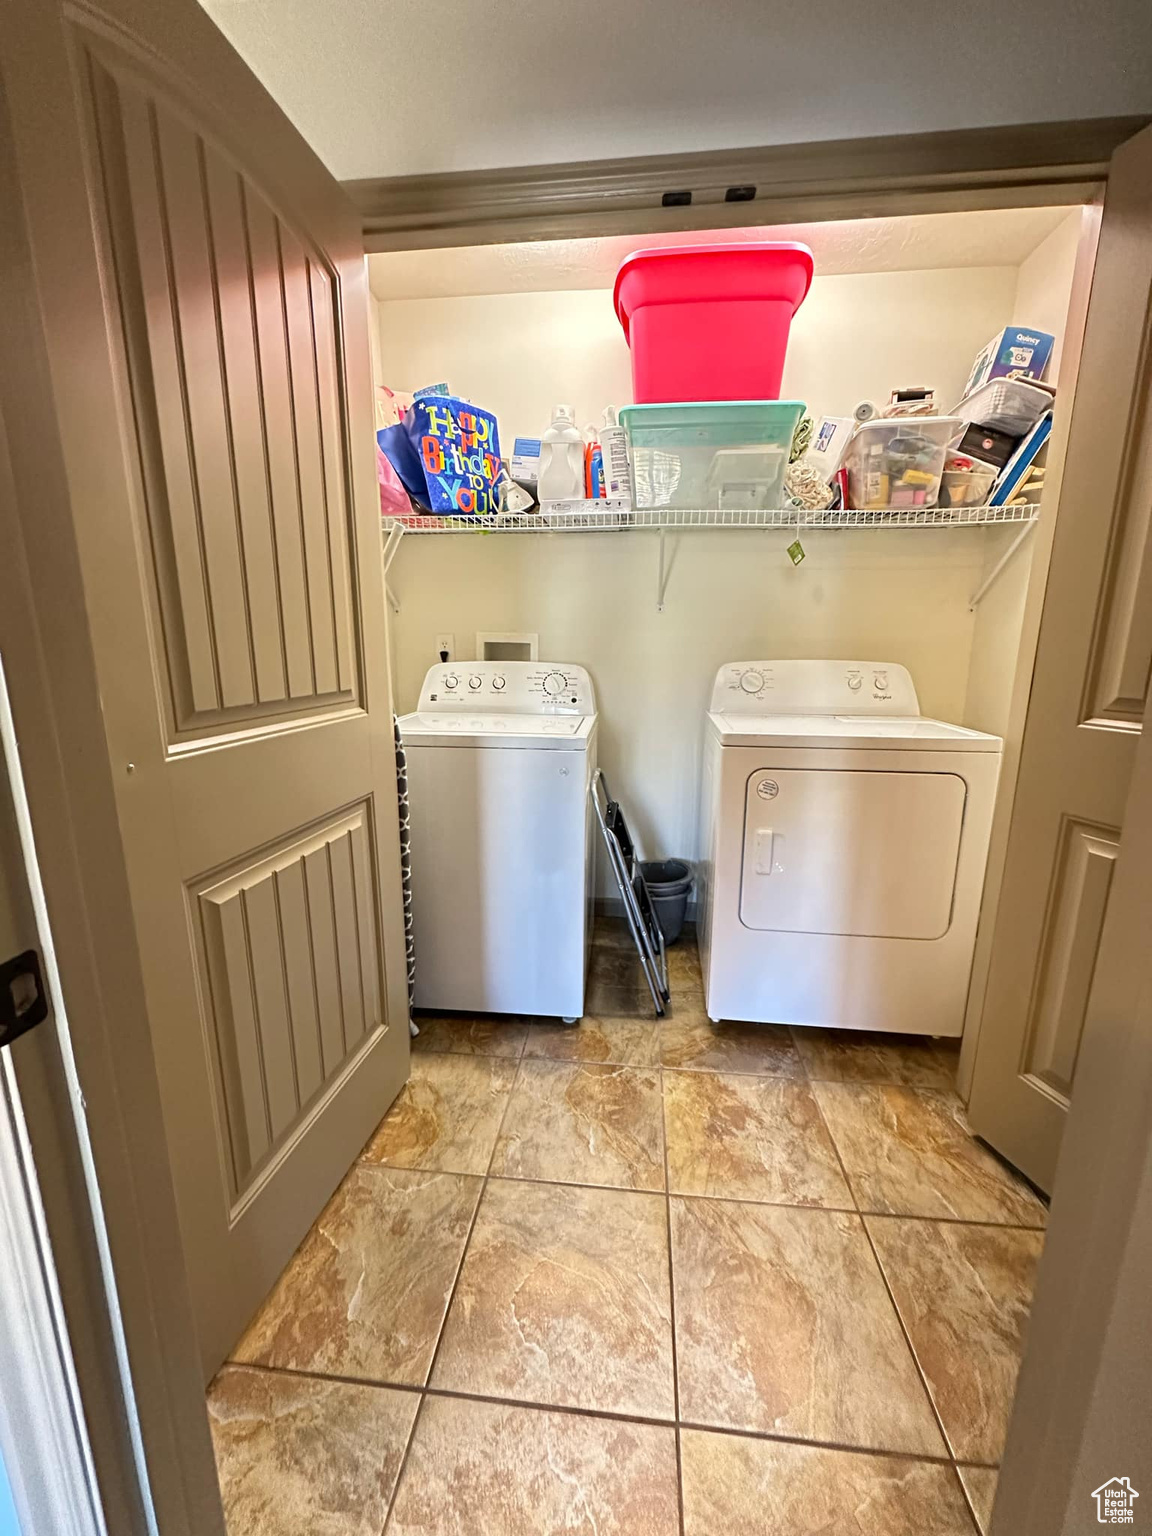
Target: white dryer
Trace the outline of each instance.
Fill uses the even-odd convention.
[[[920,716],[913,680],[904,666],[874,662],[789,660],[727,663],[716,676],[705,730],[698,919],[707,1011],[711,1018],[959,1036],[962,1029],[1002,745],[1000,738]]]
[[[509,661],[438,664],[427,672],[417,711],[398,722],[407,757],[411,826],[411,877],[415,954],[415,1005],[435,1010],[547,1015],[573,1020],[582,1015],[587,954],[591,939],[594,853],[590,781],[596,765],[597,718],[592,683],[585,669],[575,665]]]

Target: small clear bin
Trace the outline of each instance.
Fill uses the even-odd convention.
[[[881,418],[860,424],[849,443],[843,463],[848,473],[851,507],[858,509],[910,509],[936,507],[946,455],[963,434],[964,422],[958,417]]]
[[[947,468],[943,471],[940,498],[940,505],[954,507],[977,506],[986,504],[997,477],[996,467],[977,464],[966,468]]]
[[[628,433],[636,508],[744,510],[775,509],[784,505],[784,479],[793,436],[806,406],[798,400],[637,405],[620,408],[619,418]]]

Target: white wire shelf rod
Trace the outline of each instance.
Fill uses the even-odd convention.
[[[419,535],[558,532],[564,533],[619,531],[634,529],[758,529],[947,528],[1035,522],[1039,510],[1036,503],[1010,506],[908,509],[904,508],[815,511],[804,509],[744,510],[689,509],[647,509],[599,511],[555,511],[472,518],[420,514],[382,519],[386,531],[402,526],[405,533]]]

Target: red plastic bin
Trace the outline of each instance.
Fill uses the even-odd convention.
[[[631,349],[634,399],[637,404],[694,401],[778,399],[791,320],[810,288],[814,264],[811,249],[797,242],[763,242],[712,246],[689,246],[637,251],[625,259],[616,277],[613,302]]]

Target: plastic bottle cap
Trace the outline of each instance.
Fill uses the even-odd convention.
[[[574,423],[574,415],[573,408],[569,405],[564,404],[554,405],[552,418],[554,422],[562,418],[566,419]]]
[[[616,409],[612,406],[606,406],[603,413],[605,427],[612,427],[617,425]]]

